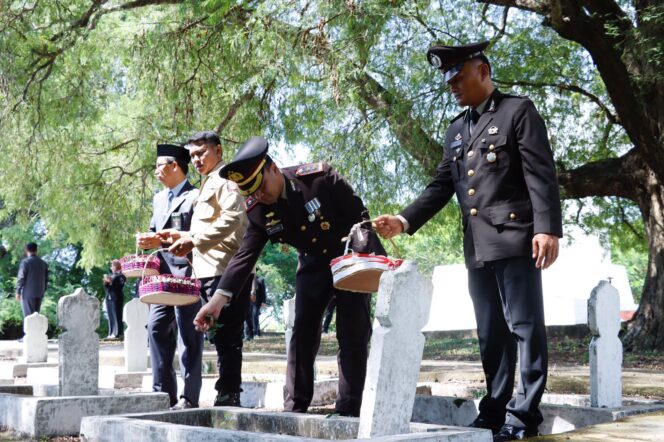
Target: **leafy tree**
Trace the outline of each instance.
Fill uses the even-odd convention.
[[[286,1],[54,0],[47,2],[4,2],[0,21],[1,127],[6,140],[7,160],[0,165],[0,193],[5,203],[0,216],[24,219],[37,212],[51,231],[82,247],[80,264],[88,269],[131,248],[133,231],[148,224],[150,193],[158,187],[151,175],[155,140],[178,140],[201,128],[216,128],[224,140],[227,159],[247,136],[262,132],[275,144],[310,146],[313,158],[331,161],[355,186],[374,213],[393,212],[417,194],[433,172],[441,156],[441,141],[448,121],[457,111],[439,75],[425,63],[424,52],[432,42],[450,43],[489,39],[494,81],[502,88],[529,95],[545,117],[558,163],[560,184],[568,207],[579,209],[567,220],[610,235],[614,257],[636,264],[647,246],[648,264],[639,311],[626,340],[634,348],[664,348],[664,241],[661,179],[664,165],[661,128],[664,9],[658,1],[484,0],[395,1],[377,0]],[[430,264],[459,258],[456,213],[450,208],[419,237],[398,239],[405,250]]]

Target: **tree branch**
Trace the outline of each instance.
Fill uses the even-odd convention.
[[[605,159],[588,163],[571,170],[563,170],[558,173],[558,179],[562,192],[562,198],[581,198],[595,196],[613,196],[622,197],[638,203],[639,193],[645,178],[645,171],[641,166],[641,161],[635,149],[633,149],[621,157]]]
[[[515,8],[543,15],[548,14],[549,10],[549,1],[541,0],[475,0],[481,3],[488,3],[501,6],[510,7],[515,7]]]
[[[578,93],[586,97],[596,104],[604,113],[609,121],[614,124],[621,125],[619,117],[612,112],[609,108],[600,98],[577,85],[562,83],[551,83],[533,82],[513,80],[509,80],[493,79],[496,83],[508,86],[522,86],[540,88],[548,87]]]
[[[254,97],[255,93],[255,87],[249,90],[239,97],[230,105],[228,110],[225,116],[215,129],[217,134],[223,133],[227,126],[233,118],[242,105],[243,105],[249,101]]]

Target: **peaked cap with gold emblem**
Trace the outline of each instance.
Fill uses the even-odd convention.
[[[231,180],[237,184],[239,193],[244,196],[250,195],[260,188],[263,180],[263,168],[266,162],[268,147],[268,143],[264,138],[255,136],[249,139],[238,151],[232,161],[223,167],[219,173],[221,177]]]

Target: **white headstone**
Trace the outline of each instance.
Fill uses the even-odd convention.
[[[128,372],[138,372],[147,370],[147,331],[146,327],[148,320],[149,309],[148,305],[142,302],[138,298],[134,298],[124,306],[123,313],[124,322],[128,325],[125,331],[124,342],[125,370]]]
[[[622,359],[622,344],[618,336],[620,329],[620,301],[618,292],[608,281],[600,281],[599,285],[594,288],[588,301],[588,325],[593,336],[590,345],[589,351],[591,395],[591,407],[620,407],[622,403],[622,385],[621,381]]]
[[[295,298],[290,298],[292,299],[285,300],[283,304],[283,317],[286,328],[285,337],[286,353],[288,356],[289,347],[292,336],[295,319]]]
[[[24,318],[23,327],[25,335],[23,339],[23,356],[26,363],[46,362],[48,355],[48,346],[46,333],[48,328],[48,321],[47,317],[36,312]]]
[[[428,321],[432,295],[432,282],[418,272],[416,264],[411,261],[406,261],[395,271],[385,272],[381,277],[376,308],[376,318],[378,323],[373,332],[360,414],[358,438],[365,438],[408,433],[414,402],[425,339],[421,331]]]
[[[98,395],[99,373],[99,338],[95,331],[99,325],[99,301],[94,297],[88,296],[82,288],[78,288],[73,295],[68,295],[61,298],[58,304],[58,325],[65,330],[59,337],[59,364],[60,396],[66,396]]]

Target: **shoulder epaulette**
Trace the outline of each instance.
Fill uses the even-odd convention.
[[[466,112],[465,110],[463,111],[452,119],[450,120],[450,124],[451,123],[462,117],[466,114]]]
[[[244,202],[245,210],[247,213],[251,211],[254,207],[256,207],[258,203],[257,199],[252,196],[248,196],[245,200]]]
[[[525,95],[519,95],[508,93],[504,93],[501,95],[505,98],[512,98],[525,99],[529,99],[529,97]]]
[[[313,175],[324,171],[324,162],[316,162],[312,163],[305,164],[298,166],[295,173],[297,177]]]

